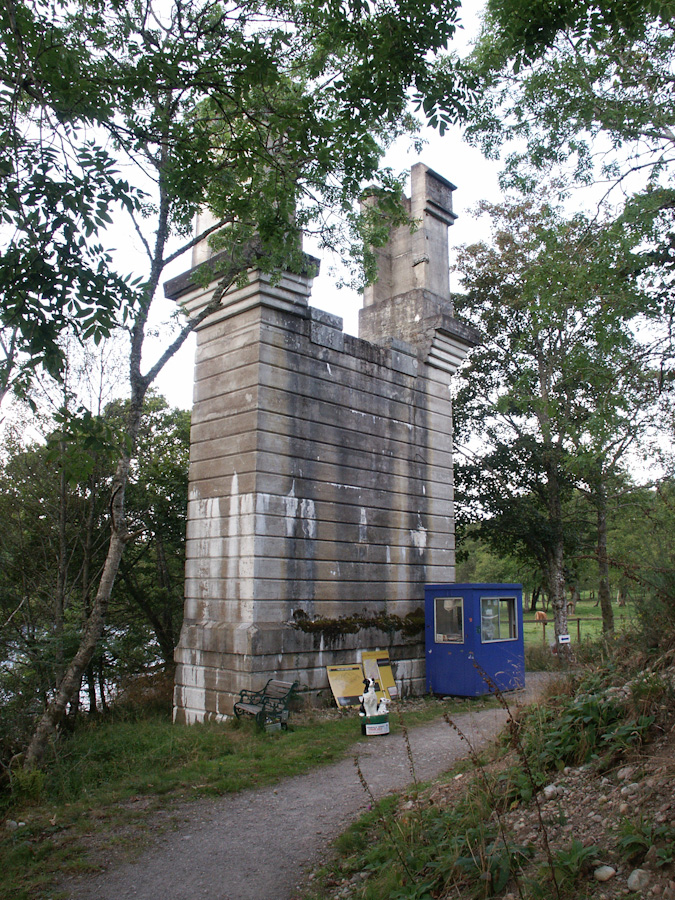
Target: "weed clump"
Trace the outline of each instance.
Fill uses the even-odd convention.
[[[571,698],[554,698],[549,706],[533,708],[524,715],[520,725],[524,751],[533,769],[541,773],[596,761],[606,768],[629,750],[640,747],[655,720],[653,715],[641,715],[635,718],[626,716],[626,705],[599,689],[587,691],[582,688],[590,685],[584,684],[578,694]]]
[[[418,638],[423,633],[425,624],[424,610],[419,608],[410,612],[404,617],[389,613],[367,614],[354,614],[349,616],[331,617],[311,617],[301,609],[296,610],[293,615],[292,628],[314,636],[316,640],[323,640],[327,646],[334,647],[343,641],[346,636],[356,634],[367,629],[376,629],[391,636],[398,632],[411,639]]]

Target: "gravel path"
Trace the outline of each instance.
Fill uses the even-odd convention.
[[[328,845],[370,804],[358,777],[352,758],[282,781],[276,786],[226,796],[213,801],[197,801],[185,807],[185,824],[177,831],[160,835],[153,847],[133,862],[112,868],[93,879],[79,879],[62,887],[68,900],[257,900],[292,900],[308,869],[320,861]],[[413,779],[403,736],[399,734],[363,739],[354,749],[366,780],[375,798],[405,788]],[[444,721],[412,729],[409,735],[416,778],[424,782],[442,773],[467,754],[466,745]],[[459,714],[454,720],[475,747],[493,739],[505,722],[505,712],[499,708]],[[542,672],[527,676],[526,690],[515,694],[515,703],[523,704],[536,700],[548,679]]]

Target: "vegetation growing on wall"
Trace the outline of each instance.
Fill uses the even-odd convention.
[[[376,629],[392,637],[394,633],[398,632],[407,637],[416,638],[423,634],[425,620],[423,607],[410,612],[404,617],[389,613],[371,614],[356,614],[332,618],[328,617],[311,617],[302,610],[296,610],[293,615],[292,627],[305,633],[314,635],[318,639],[322,639],[327,647],[333,648],[348,635],[355,634],[368,629]]]

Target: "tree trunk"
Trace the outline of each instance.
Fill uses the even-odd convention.
[[[567,612],[564,565],[564,528],[562,512],[562,504],[558,471],[558,454],[551,451],[545,463],[547,478],[547,500],[549,524],[553,533],[547,556],[547,570],[548,592],[553,614],[556,649],[559,656],[564,659],[569,659],[570,655],[569,643],[561,643],[559,637],[568,635]]]
[[[58,510],[58,545],[57,578],[54,596],[54,629],[55,643],[54,682],[57,686],[63,678],[65,666],[64,657],[64,618],[66,602],[67,562],[67,515],[68,487],[63,466],[62,464],[59,475]],[[64,442],[60,441],[60,449],[62,456],[64,452]]]
[[[77,652],[68,667],[55,696],[43,714],[27,750],[24,766],[26,769],[41,765],[50,739],[55,732],[65,713],[68,704],[80,686],[82,676],[93,656],[102,633],[109,600],[125,544],[125,535],[121,535],[118,526],[113,526],[113,532],[98,591]],[[116,497],[112,507],[116,507],[118,501]],[[123,488],[119,487],[118,492],[123,494]]]
[[[564,553],[562,537],[553,546],[548,559],[547,576],[550,602],[553,614],[554,630],[557,652],[567,656],[567,645],[560,643],[559,636],[568,634],[566,593],[565,588],[564,563]]]
[[[97,714],[98,710],[97,706],[95,678],[93,663],[90,662],[86,670],[87,688],[89,699],[89,715],[93,716]]]
[[[108,711],[108,704],[106,699],[105,684],[105,672],[104,670],[105,654],[99,654],[98,663],[98,679],[101,707],[104,713]]]
[[[598,492],[597,505],[597,530],[598,534],[597,547],[597,552],[599,583],[598,597],[602,616],[602,628],[604,634],[611,634],[614,630],[614,617],[610,591],[609,576],[609,562],[607,552],[607,524],[606,495],[603,485]]]
[[[541,589],[540,587],[534,587],[532,591],[530,609],[531,612],[535,612]]]
[[[89,491],[82,568],[82,606],[84,623],[85,625],[91,610],[91,569],[94,539],[95,501],[95,495],[96,481],[93,472],[89,477]],[[93,663],[90,661],[86,668],[86,675],[89,700],[89,714],[94,715],[98,712],[96,696],[96,690]]]

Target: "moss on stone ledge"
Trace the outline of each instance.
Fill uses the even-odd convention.
[[[410,638],[420,635],[424,629],[424,611],[421,607],[402,617],[397,615],[384,613],[370,614],[356,614],[334,618],[328,617],[311,617],[302,610],[296,610],[293,614],[293,621],[291,625],[294,629],[323,638],[328,646],[334,645],[347,635],[354,634],[366,629],[375,628],[391,636],[397,631]]]

